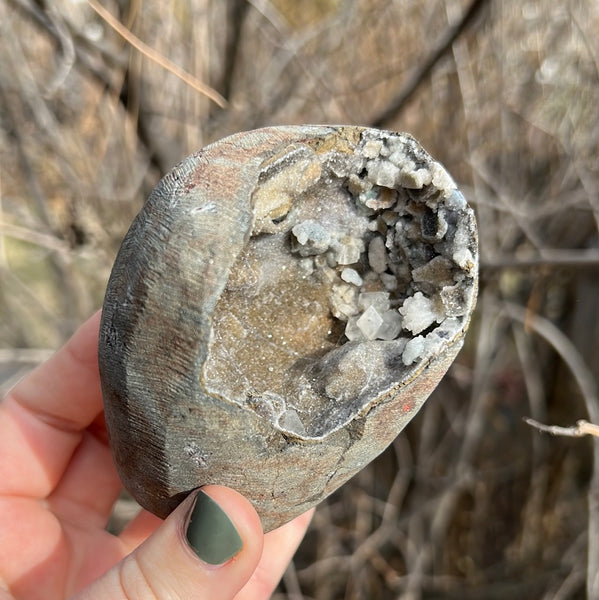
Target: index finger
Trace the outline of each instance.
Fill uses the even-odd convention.
[[[97,347],[100,313],[98,312],[81,326],[69,341],[48,360],[19,382],[7,395],[0,405],[0,494],[12,494],[39,497],[45,497],[54,489],[81,439],[82,433],[102,411],[102,401],[97,360]]]

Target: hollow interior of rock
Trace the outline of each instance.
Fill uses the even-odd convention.
[[[471,223],[460,223],[465,203],[457,191],[448,192],[432,184],[431,164],[411,160],[407,168],[393,153],[387,141],[374,144],[365,141],[351,153],[331,151],[320,155],[306,149],[292,159],[269,164],[258,184],[254,199],[257,222],[246,246],[234,264],[225,289],[215,309],[209,349],[202,375],[207,391],[253,410],[282,431],[304,438],[318,438],[343,425],[368,404],[412,374],[424,362],[440,351],[463,328],[473,293],[474,236]]]

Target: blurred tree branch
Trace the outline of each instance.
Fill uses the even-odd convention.
[[[388,127],[392,121],[396,119],[403,109],[408,101],[424,82],[435,66],[449,51],[456,40],[473,24],[485,5],[490,4],[490,0],[473,0],[458,23],[451,25],[439,39],[437,44],[423,61],[413,69],[397,94],[383,111],[371,121],[371,126],[381,128]]]
[[[497,256],[486,258],[481,261],[481,271],[495,271],[507,269],[529,269],[548,266],[555,268],[595,269],[599,268],[599,250],[595,249],[543,249],[538,255],[526,257],[508,256],[497,255]]]
[[[109,69],[116,67],[124,69],[127,65],[127,56],[123,53],[116,53],[105,45],[93,41],[74,28],[66,19],[64,24],[69,34],[74,41],[75,59],[95,78],[110,89],[113,89],[113,83],[109,72],[102,63],[96,64],[91,60],[89,52],[98,53]],[[13,7],[43,31],[48,34],[59,44],[61,43],[61,33],[57,30],[56,25],[42,9],[36,3],[25,0],[9,0]]]
[[[227,0],[227,22],[228,26],[224,56],[224,63],[221,81],[218,87],[223,97],[229,101],[234,81],[235,69],[240,49],[241,35],[244,21],[246,17],[247,11],[250,5],[246,0]]]
[[[204,95],[222,108],[226,106],[227,102],[218,92],[208,85],[199,80],[193,75],[176,64],[141,40],[128,29],[117,19],[99,3],[94,0],[87,0],[88,5],[120,36],[124,38],[130,45],[147,58],[173,74],[202,95]]]

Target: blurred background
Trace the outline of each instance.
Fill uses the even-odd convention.
[[[599,462],[594,438],[548,436],[522,422],[527,415],[545,423],[569,426],[582,418],[599,424],[597,381],[599,370],[599,3],[591,0],[432,0],[425,2],[401,0],[101,0],[0,0],[0,393],[62,343],[87,316],[100,307],[112,261],[129,224],[160,177],[186,155],[230,133],[272,124],[347,123],[409,131],[447,167],[476,211],[480,230],[481,278],[477,310],[462,353],[422,411],[384,454],[320,506],[307,536],[275,595],[275,599],[338,599],[599,598],[594,578],[599,570]]]

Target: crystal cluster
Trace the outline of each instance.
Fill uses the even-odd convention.
[[[408,342],[402,360],[407,366],[433,350],[438,350],[439,334],[433,330],[446,320],[463,316],[467,310],[463,287],[470,285],[475,263],[471,249],[472,235],[467,221],[460,221],[457,215],[466,210],[465,200],[446,171],[429,157],[409,136],[392,136],[369,139],[364,135],[352,159],[340,162],[330,159],[323,169],[340,178],[354,205],[355,216],[344,220],[308,219],[297,222],[291,230],[291,250],[302,258],[306,275],[316,272],[331,285],[330,310],[335,318],[345,323],[344,335],[348,342],[380,340],[389,341],[405,336]]]

